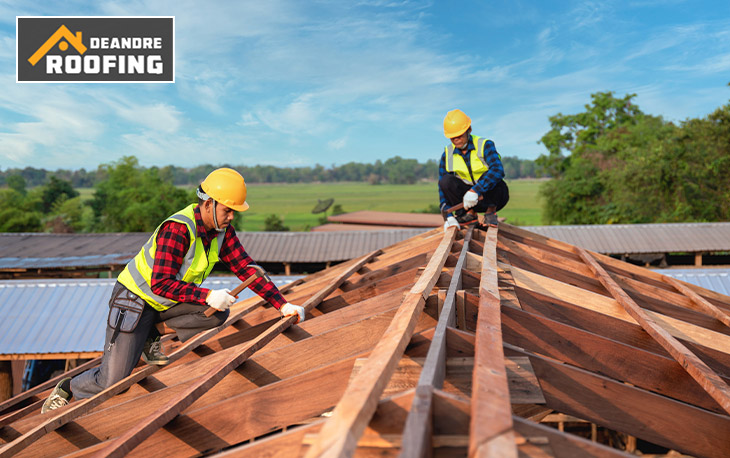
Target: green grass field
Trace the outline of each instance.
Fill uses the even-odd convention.
[[[419,183],[411,185],[370,185],[366,183],[349,183],[292,184],[252,184],[248,186],[248,202],[251,208],[243,214],[243,224],[236,227],[248,231],[263,231],[265,219],[272,213],[278,214],[292,231],[302,231],[320,224],[318,219],[323,215],[310,213],[320,199],[334,198],[334,204],[339,204],[346,213],[363,210],[402,212],[422,211],[432,204],[438,205],[438,192],[436,183]],[[542,209],[538,196],[538,189],[543,180],[514,180],[508,182],[510,190],[510,203],[498,214],[512,224],[521,225],[540,225]],[[94,189],[78,189],[83,199],[91,198]],[[326,214],[331,215],[331,208]]]
[[[317,215],[310,213],[320,199],[334,198],[334,204],[339,204],[346,213],[363,210],[402,212],[411,212],[425,210],[429,205],[438,204],[438,191],[436,183],[420,183],[412,185],[371,185],[364,183],[325,183],[317,184],[249,185],[247,200],[251,206],[250,210],[243,214],[243,229],[247,231],[263,231],[265,218],[272,213],[277,213],[294,232],[319,225],[318,220],[321,214]],[[510,202],[499,214],[513,224],[526,225],[540,225],[542,209],[538,197],[538,188],[542,180],[515,180],[508,183],[510,190]]]

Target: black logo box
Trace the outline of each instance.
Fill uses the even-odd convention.
[[[174,82],[174,17],[17,17],[17,82]],[[27,60],[63,25],[73,34],[82,31],[82,42],[88,49],[85,54],[100,55],[160,55],[163,63],[163,72],[159,74],[140,73],[130,74],[118,74],[118,67],[108,74],[47,74],[45,56],[34,66]],[[111,38],[158,37],[162,39],[161,49],[89,49],[90,37]],[[63,39],[51,46],[48,55],[80,55],[70,43],[66,51],[61,51],[58,46]]]

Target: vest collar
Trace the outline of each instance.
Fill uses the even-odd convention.
[[[199,205],[196,205],[194,209],[194,214],[197,236],[203,240],[206,244],[218,235],[217,231],[214,229],[209,230],[211,231],[206,231],[203,221]]]

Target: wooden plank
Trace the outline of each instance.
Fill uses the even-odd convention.
[[[35,387],[20,394],[0,404],[0,415],[10,411],[12,407],[19,404],[27,399],[30,399],[35,402],[42,397],[45,399],[46,392],[53,387],[63,378],[68,376],[72,377],[85,371],[86,370],[96,366],[100,363],[101,358],[96,358],[95,360],[89,361],[65,374],[60,375],[40,384]]]
[[[161,369],[163,366],[146,366],[94,396],[90,398],[82,400],[63,409],[57,414],[6,445],[0,448],[0,457],[10,456],[18,452],[48,433],[53,431],[70,422],[123,391]],[[235,322],[255,308],[265,303],[263,300],[259,300],[250,306],[236,312],[222,325],[199,334],[190,340],[169,356],[171,364],[180,359],[191,351]],[[370,259],[378,254],[380,249],[361,258],[345,272],[351,272],[355,271]],[[316,300],[321,300],[333,290],[326,291],[330,288],[325,288],[312,298],[312,303]]]
[[[665,275],[663,278],[665,282],[672,286],[688,298],[703,312],[715,318],[730,328],[730,317],[725,313],[685,285],[673,278]]]
[[[675,360],[664,353],[659,345],[648,348],[640,348],[629,341],[623,342],[620,339],[622,335],[630,333],[631,326],[643,333],[640,327],[619,322],[605,327],[608,337],[547,318],[535,313],[521,311],[508,307],[503,307],[503,330],[506,343],[527,349],[591,371],[603,374],[628,383],[708,409],[724,412],[718,405],[684,370]]]
[[[686,402],[690,404],[720,413],[724,412],[717,404],[686,372],[675,360],[669,357],[636,347],[528,312],[503,306],[502,311],[503,336],[504,342],[614,379],[629,383],[635,386]]]
[[[279,401],[290,398],[274,390],[266,398],[258,388],[284,381],[288,383],[309,369],[363,356],[372,349],[393,318],[397,309],[397,302],[392,309],[381,314],[349,323],[313,336],[309,339],[255,354],[247,365],[243,365],[235,374],[231,374],[185,412],[145,441],[132,451],[133,455],[142,455],[163,449],[174,455],[185,455],[217,445],[219,438],[231,444],[264,434],[273,428],[301,421],[307,413]],[[158,372],[159,376],[174,374],[160,381],[170,387],[151,395],[138,395],[125,404],[92,413],[76,421],[63,435],[62,449],[58,442],[48,440],[43,444],[35,444],[27,450],[31,455],[44,456],[50,453],[68,453],[70,447],[92,446],[94,437],[115,437],[122,431],[135,426],[138,420],[154,412],[157,405],[171,398],[164,391],[173,390],[179,373],[183,372],[182,377],[193,377],[185,382],[192,382],[199,372],[192,363],[183,367],[172,367],[178,372],[167,371]],[[352,366],[351,361],[341,381],[331,373],[318,382],[322,392],[296,403],[296,407],[306,407],[308,401],[320,399],[323,411],[336,404],[345,388]],[[189,438],[200,429],[217,432],[214,436],[205,435]],[[317,320],[305,321],[302,326],[320,324],[316,321],[327,320],[327,315]],[[207,360],[220,356],[214,353],[200,362],[207,364]],[[224,425],[237,424],[232,430]],[[231,353],[232,348],[220,353]],[[296,390],[291,397],[296,400]]]
[[[166,424],[194,402],[198,398],[244,362],[253,354],[291,326],[298,320],[298,316],[290,316],[273,325],[239,352],[212,369],[184,392],[160,408],[158,412],[140,421],[138,425],[124,433],[101,452],[98,456],[123,457],[158,429]],[[367,255],[362,257],[360,261],[348,269],[303,304],[305,311],[310,311],[342,284],[347,278],[380,253],[379,249]]]
[[[497,248],[498,228],[489,227],[484,245],[475,346],[475,366],[473,374],[471,410],[469,456],[485,456],[518,457],[512,429],[512,417],[508,384],[502,342],[497,264]]]
[[[352,454],[362,433],[376,410],[379,397],[393,372],[410,339],[424,304],[444,265],[456,236],[456,228],[450,228],[443,233],[442,241],[432,256],[424,272],[402,303],[392,322],[371,354],[367,364],[356,380],[352,382],[336,407],[333,414],[323,427],[317,440],[307,452],[307,456],[339,456]]]
[[[645,311],[628,296],[588,252],[581,248],[575,247],[578,253],[618,303],[622,305],[628,314],[638,322],[644,330],[662,346],[703,388],[726,412],[730,413],[730,386],[700,359],[649,316]]]
[[[514,427],[515,431],[526,437],[542,437],[547,438],[555,456],[563,458],[583,458],[587,457],[598,458],[626,458],[635,457],[635,455],[629,454],[598,443],[592,442],[577,435],[565,433],[549,427],[532,422],[513,415]]]
[[[542,295],[586,309],[590,310],[631,323],[637,323],[615,299],[603,295],[590,292],[552,279],[547,277],[512,266],[511,270],[517,287],[536,292]],[[717,332],[709,330],[651,311],[645,311],[653,320],[661,323],[663,328],[675,337],[722,352],[727,353],[730,346],[730,336]]]
[[[421,457],[427,454],[427,449],[430,448],[432,401],[433,388],[442,388],[446,371],[446,333],[449,326],[454,327],[456,320],[456,292],[461,288],[462,274],[466,261],[470,239],[474,230],[474,225],[467,229],[462,246],[446,295],[432,341],[417,384],[413,404],[410,409],[403,433],[402,457]]]
[[[647,441],[692,455],[718,458],[730,456],[730,441],[717,439],[730,436],[730,417],[713,413],[642,389],[528,352],[523,352],[530,360],[540,383],[546,399],[547,407]]]

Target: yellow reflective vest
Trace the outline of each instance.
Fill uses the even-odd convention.
[[[119,282],[132,292],[143,298],[151,306],[159,311],[163,311],[178,303],[176,301],[156,295],[151,291],[151,283],[152,269],[157,246],[156,237],[163,224],[169,221],[173,221],[187,225],[190,237],[190,245],[176,278],[178,280],[199,285],[206,279],[219,259],[219,252],[225,236],[225,232],[220,233],[211,243],[210,249],[206,252],[201,239],[197,235],[197,227],[195,223],[194,209],[198,204],[193,204],[172,215],[160,224],[132,261],[129,262],[118,278]]]
[[[446,172],[455,173],[464,183],[474,185],[479,179],[489,168],[485,159],[484,154],[485,145],[488,139],[479,137],[473,135],[471,136],[475,149],[469,151],[469,164],[467,164],[462,155],[455,152],[455,148],[452,142],[445,148],[446,164]]]

